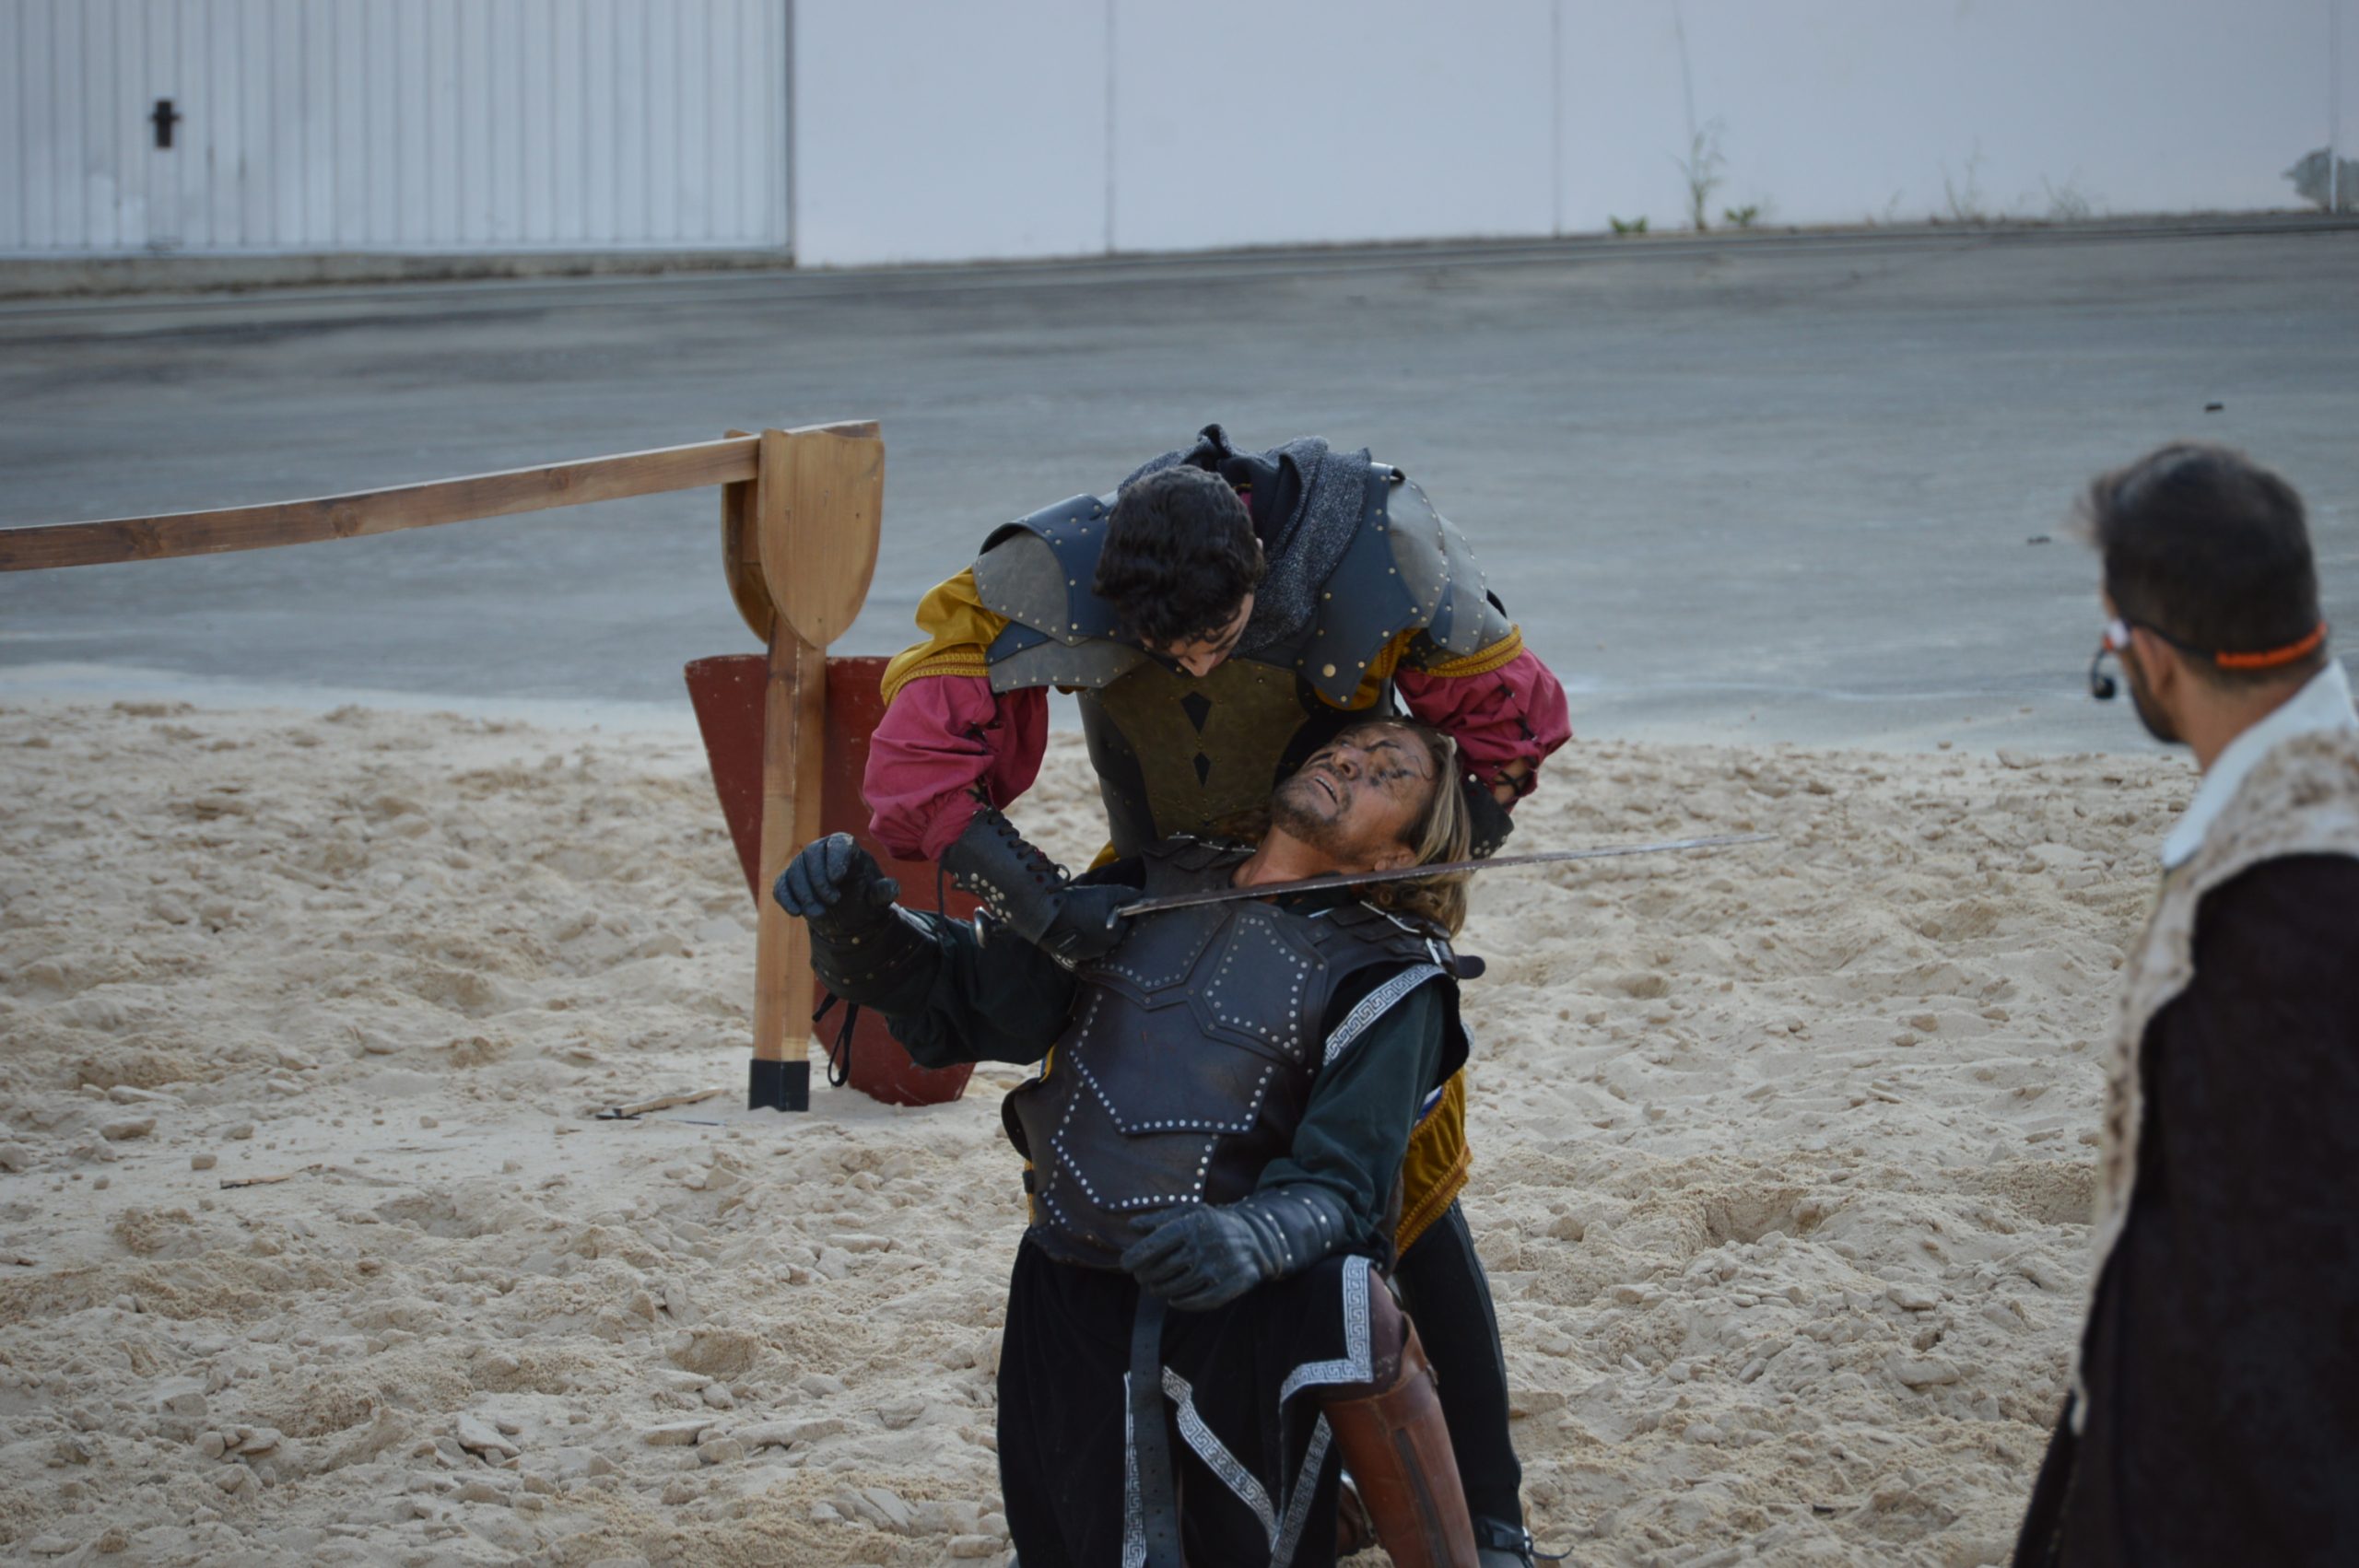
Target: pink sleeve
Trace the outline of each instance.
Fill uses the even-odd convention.
[[[1045,751],[1048,728],[1047,691],[1040,687],[993,695],[986,676],[936,675],[913,678],[898,691],[874,731],[862,790],[871,811],[871,833],[889,853],[905,859],[933,860],[963,832],[977,809],[971,791],[979,785],[992,804],[1003,808],[1034,783]]]
[[[1440,677],[1401,667],[1393,677],[1405,707],[1414,717],[1454,737],[1474,773],[1486,778],[1508,764],[1521,759],[1536,772],[1541,762],[1572,737],[1568,708],[1561,685],[1528,647],[1506,666],[1479,675]]]

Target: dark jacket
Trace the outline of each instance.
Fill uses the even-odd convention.
[[[2130,1216],[2097,1291],[2083,1342],[2086,1419],[2076,1439],[2068,1410],[2042,1467],[2015,1559],[2018,1568],[2359,1565],[2359,859],[2315,854],[2267,860],[2212,891],[2197,910],[2194,981],[2150,1023],[2142,1065],[2146,1116]]]

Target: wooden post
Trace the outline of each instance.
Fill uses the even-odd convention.
[[[766,700],[755,1040],[751,1103],[782,1107],[792,1094],[791,1071],[774,1065],[802,1060],[809,1036],[800,1003],[808,994],[809,955],[806,931],[768,897],[768,889],[792,856],[819,833],[825,729],[825,648],[851,625],[865,597],[877,556],[884,463],[883,443],[874,435],[765,429],[760,435],[753,504],[761,572],[772,606]]]

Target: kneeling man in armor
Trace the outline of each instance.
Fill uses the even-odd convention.
[[[900,907],[896,884],[846,836],[805,847],[778,880],[776,897],[809,923],[815,970],[838,997],[880,1010],[920,1063],[997,1060],[1040,1065],[1005,1101],[1003,1119],[1025,1164],[1029,1222],[1014,1270],[998,1376],[998,1448],[1006,1516],[1023,1568],[1267,1562],[1312,1566],[1335,1561],[1340,1470],[1347,1468],[1394,1562],[1473,1568],[1477,1549],[1425,1351],[1388,1285],[1403,1155],[1415,1125],[1466,1056],[1450,940],[1465,912],[1464,873],[1158,907],[1129,919],[1111,950],[1069,967],[984,918],[974,927]],[[1343,729],[1279,785],[1256,843],[1168,837],[1084,878],[1153,900],[1462,860],[1470,832],[1450,740],[1416,722],[1388,719]]]

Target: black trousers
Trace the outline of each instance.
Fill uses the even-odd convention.
[[[1335,1560],[1339,1460],[1318,1398],[1326,1387],[1364,1386],[1371,1374],[1370,1292],[1383,1290],[1367,1258],[1337,1255],[1209,1312],[1171,1311],[1164,1320],[1160,1348],[1166,1441],[1176,1474],[1186,1561],[1203,1567],[1276,1563],[1291,1568],[1331,1568]],[[1108,1568],[1129,1560],[1142,1531],[1134,1503],[1139,1449],[1132,1432],[1127,1377],[1138,1288],[1127,1274],[1057,1262],[1029,1239],[1019,1247],[1011,1283],[998,1379],[999,1463],[1004,1509],[1023,1568]]]
[[[1438,1390],[1471,1515],[1521,1527],[1520,1467],[1510,1439],[1507,1375],[1491,1293],[1461,1206],[1455,1200],[1398,1260],[1392,1276],[1438,1377]]]

